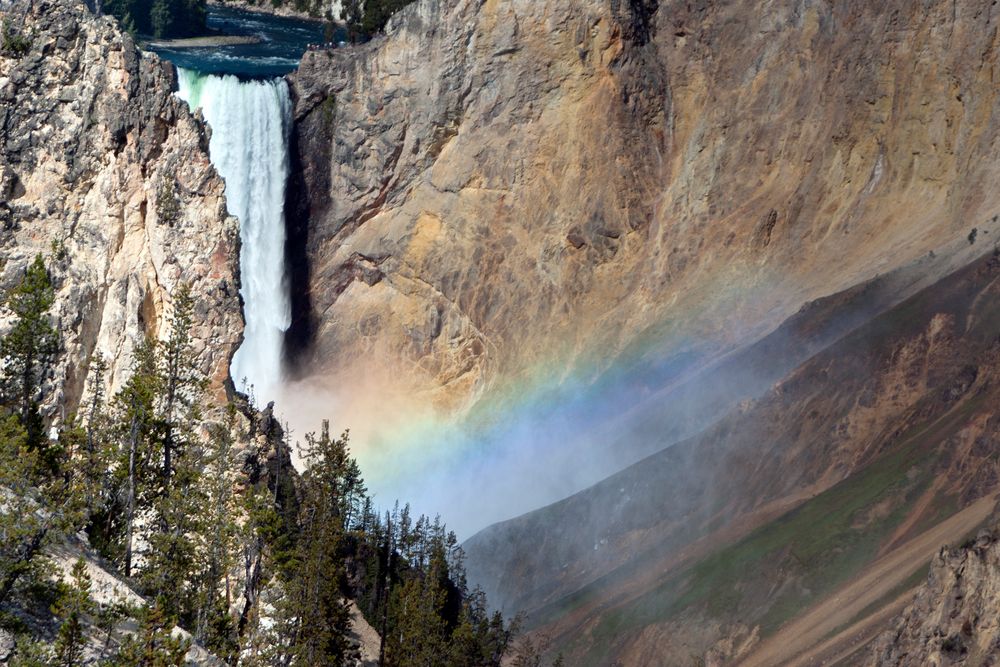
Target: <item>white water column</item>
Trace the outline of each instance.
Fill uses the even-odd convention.
[[[239,390],[246,379],[260,405],[275,399],[281,382],[283,337],[290,325],[291,317],[288,282],[284,256],[286,237],[284,210],[285,189],[289,170],[288,145],[291,116],[291,104],[286,82],[282,79],[242,81],[234,76],[205,75],[178,67],[179,95],[193,109],[201,108],[211,129],[210,158],[225,182],[228,212],[239,219],[242,246],[240,255],[241,287],[246,322],[243,343],[233,358],[231,375]]]

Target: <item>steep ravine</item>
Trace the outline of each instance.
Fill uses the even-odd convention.
[[[838,591],[863,575],[878,559],[906,550],[913,540],[1000,489],[1000,421],[996,413],[1000,356],[997,334],[1000,317],[1000,255],[992,252],[870,320],[786,374],[757,400],[744,402],[711,427],[563,501],[491,527],[466,542],[470,580],[483,585],[493,600],[509,612],[528,611],[528,623],[574,664],[690,664],[691,656],[715,659],[712,664],[735,664],[786,624],[823,604],[837,610]],[[775,334],[780,345],[797,344],[852,308],[852,300],[877,297],[878,289],[868,288],[817,305]],[[929,548],[963,540],[962,531],[940,534]],[[928,561],[917,556],[902,564],[904,579]],[[769,344],[758,348],[759,362],[768,363]]]

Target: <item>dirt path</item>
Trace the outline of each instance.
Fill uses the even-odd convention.
[[[744,667],[766,667],[791,664],[804,664],[794,659],[820,644],[827,635],[850,621],[867,607],[877,601],[903,582],[919,567],[929,561],[943,545],[959,540],[985,520],[993,510],[996,503],[995,497],[988,497],[980,500],[899,547],[874,563],[852,580],[801,616],[782,627],[776,634],[766,640],[740,664]]]

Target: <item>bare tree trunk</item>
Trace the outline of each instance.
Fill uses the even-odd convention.
[[[132,563],[133,532],[135,513],[135,492],[136,462],[139,430],[138,417],[134,415],[132,421],[130,436],[128,482],[127,515],[126,548],[124,568],[126,577],[131,577]]]

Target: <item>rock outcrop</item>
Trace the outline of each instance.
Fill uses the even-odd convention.
[[[991,186],[1000,165],[994,107],[997,13],[988,0],[971,2],[803,3],[798,0],[729,4],[639,0],[420,0],[391,19],[386,36],[355,47],[308,53],[290,82],[296,99],[298,174],[292,198],[297,279],[294,335],[303,374],[323,375],[358,392],[353,370],[363,363],[366,378],[389,378],[373,391],[382,404],[387,386],[404,384],[448,413],[531,380],[558,382],[568,371],[600,369],[653,340],[663,354],[713,355],[759,336],[812,299],[848,288],[979,230],[994,228],[1000,197]]]
[[[37,253],[45,256],[58,293],[52,313],[61,335],[60,358],[45,387],[50,416],[65,417],[75,410],[85,390],[89,363],[99,353],[111,364],[107,380],[112,391],[128,375],[134,348],[145,336],[161,336],[171,312],[171,295],[182,282],[190,283],[196,302],[192,334],[201,369],[211,378],[214,397],[225,397],[230,359],[242,336],[243,325],[239,295],[237,221],[226,214],[223,183],[209,161],[206,130],[172,94],[175,82],[172,66],[140,51],[111,18],[94,18],[82,4],[69,0],[23,0],[3,12],[3,19],[31,44],[25,53],[3,52],[0,61],[0,289],[14,286]]]
[[[1000,607],[1000,543],[995,532],[984,532],[959,548],[943,549],[934,560],[926,583],[919,591],[914,600],[875,644],[866,664],[883,666],[898,665],[961,665],[970,667],[995,664],[1000,651],[1000,625],[997,621],[997,611]]]

